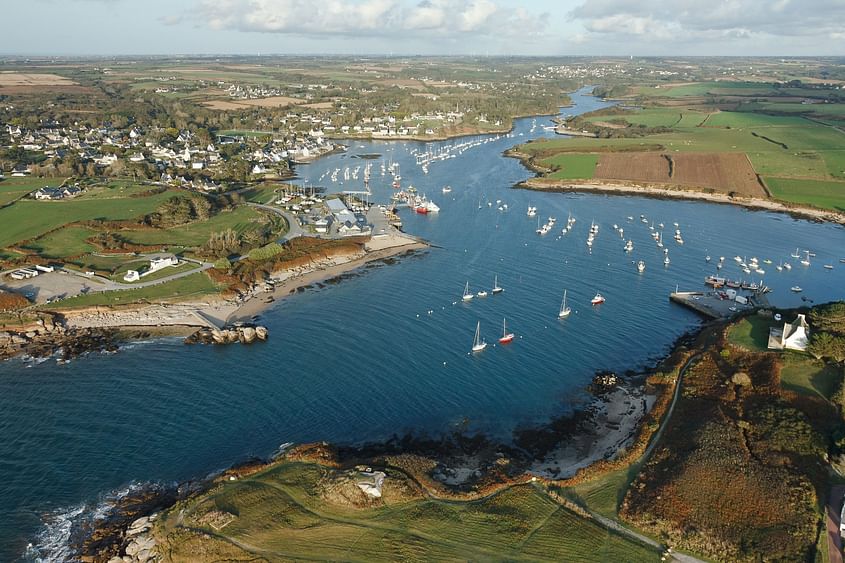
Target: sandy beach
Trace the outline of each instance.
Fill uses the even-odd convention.
[[[786,213],[791,215],[818,221],[832,222],[845,225],[845,214],[826,210],[783,203],[775,200],[745,197],[732,197],[727,194],[697,191],[691,189],[652,185],[636,186],[628,184],[602,183],[574,183],[535,178],[519,183],[520,188],[542,191],[581,192],[590,192],[634,195],[646,197],[665,198],[736,205],[748,208]]]

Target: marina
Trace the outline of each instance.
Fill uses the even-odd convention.
[[[435,194],[439,213],[422,214],[398,205],[394,216],[406,232],[432,242],[430,250],[389,264],[370,264],[356,272],[305,288],[292,298],[278,300],[259,318],[277,338],[261,346],[205,349],[184,346],[179,339],[155,339],[126,346],[116,355],[96,354],[65,364],[12,361],[0,365],[0,425],[13,439],[0,442],[0,459],[6,460],[9,477],[0,491],[0,543],[21,554],[30,540],[39,545],[62,535],[63,524],[107,497],[139,483],[181,481],[277,450],[279,443],[318,440],[357,444],[412,432],[436,434],[460,429],[508,438],[517,426],[542,423],[590,403],[586,388],[597,370],[644,370],[669,349],[678,337],[701,324],[700,314],[665,298],[676,288],[700,289],[709,274],[748,283],[763,281],[772,291],[764,296],[776,308],[841,297],[845,271],[838,263],[845,240],[842,227],[724,205],[581,193],[556,194],[512,189],[531,174],[516,160],[501,156],[515,138],[489,135],[488,141],[452,158],[429,162],[427,175],[416,163],[419,151],[436,153],[436,143],[369,141],[298,167],[298,184],[325,187],[349,175],[342,189],[363,190],[364,165],[353,179],[358,154],[375,155],[368,184],[371,201],[387,205],[397,191]],[[730,257],[717,269],[719,256],[757,257],[793,263],[794,268],[747,274]],[[513,134],[525,138],[555,135],[530,119],[517,120]],[[567,112],[580,113],[606,104],[581,93]],[[797,247],[817,253],[809,267],[788,256]],[[546,237],[535,234],[538,219],[561,218]],[[651,233],[666,224],[660,249]],[[514,343],[500,346],[499,337],[514,333]],[[394,189],[395,176],[401,166],[401,190]],[[721,298],[713,307],[738,306]],[[683,246],[669,236],[682,231]],[[590,305],[598,292],[606,302]],[[649,334],[648,339],[632,339],[630,334]],[[668,246],[672,261],[663,266]],[[472,354],[476,341],[486,347]]]

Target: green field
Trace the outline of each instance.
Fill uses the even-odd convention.
[[[547,176],[556,179],[589,179],[593,177],[598,159],[598,155],[594,154],[560,154],[541,161],[542,165],[557,170]]]
[[[26,247],[36,252],[41,256],[48,258],[58,258],[81,255],[95,251],[95,247],[85,240],[96,234],[94,230],[79,226],[69,226],[49,233],[37,239]]]
[[[765,177],[765,181],[773,196],[783,200],[809,204],[823,208],[845,210],[845,182],[803,179],[797,179]]]
[[[530,485],[514,486],[477,501],[440,501],[421,495],[416,485],[401,473],[389,469],[383,498],[363,505],[354,505],[322,492],[338,476],[333,470],[309,464],[286,462],[236,482],[225,482],[210,492],[177,505],[158,528],[174,561],[194,559],[198,561],[231,560],[258,557],[276,561],[302,558],[316,560],[373,561],[489,560],[586,562],[591,561],[660,561],[660,552],[614,533],[589,519],[581,517],[552,500],[542,489]],[[342,497],[358,497],[353,486]],[[209,536],[200,536],[195,532],[207,532]]]
[[[164,201],[174,194],[170,191],[146,197],[106,197],[110,192],[105,190],[88,197],[82,197],[65,201],[44,201],[22,200],[0,210],[0,247],[8,246],[20,241],[34,238],[63,225],[79,221],[97,219],[119,220],[135,218],[153,211]],[[130,188],[115,188],[122,191]]]
[[[630,482],[637,473],[639,465],[635,465],[606,474],[565,490],[564,494],[569,497],[599,514],[608,518],[617,519],[619,506]]]
[[[728,339],[731,343],[751,351],[767,351],[769,329],[772,325],[771,319],[766,318],[756,315],[752,315],[742,319],[733,325],[728,332]]]
[[[218,288],[203,271],[173,281],[142,288],[103,292],[91,293],[70,298],[42,307],[50,310],[92,306],[97,305],[121,305],[149,301],[173,301],[201,297],[217,293]]]
[[[778,91],[768,84],[751,82],[705,82],[674,86],[660,85],[660,87],[641,87],[637,89],[637,93],[648,97],[662,98],[714,96],[757,96],[778,94]]]

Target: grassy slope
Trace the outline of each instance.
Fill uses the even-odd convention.
[[[96,250],[94,246],[86,242],[86,239],[96,234],[94,230],[79,226],[68,226],[41,237],[30,243],[27,247],[42,256],[49,258],[59,258],[69,256],[75,256],[92,252]]]
[[[780,199],[801,203],[805,203],[821,207],[845,210],[845,182],[818,180],[766,177],[765,181],[774,196]]]
[[[227,483],[174,509],[174,513],[183,509],[185,525],[210,532],[219,541],[202,541],[203,560],[215,560],[224,555],[233,556],[231,541],[241,546],[237,557],[244,557],[252,553],[273,560],[295,558],[372,561],[413,560],[474,560],[485,559],[595,561],[658,561],[660,553],[619,536],[557,504],[540,489],[530,486],[515,486],[479,501],[469,502],[433,500],[416,494],[396,499],[386,494],[383,500],[361,508],[330,502],[315,492],[331,475],[328,469],[300,463],[284,463],[243,480]],[[198,536],[168,527],[171,554],[176,562],[198,556]],[[237,518],[219,531],[198,522],[209,509],[236,514]],[[389,471],[395,481],[387,481],[386,492],[406,478]]]
[[[728,339],[731,343],[751,351],[767,351],[768,342],[769,328],[774,325],[774,321],[760,316],[752,315],[742,319],[730,328],[728,332]]]

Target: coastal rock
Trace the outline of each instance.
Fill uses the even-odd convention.
[[[254,328],[250,327],[245,327],[240,330],[240,339],[242,343],[252,343],[256,338],[256,332]]]
[[[202,328],[185,338],[184,342],[187,344],[228,344],[238,342],[245,344],[252,343],[257,340],[265,341],[268,336],[268,331],[266,327],[260,326],[238,326],[236,327],[219,329],[215,328]]]

